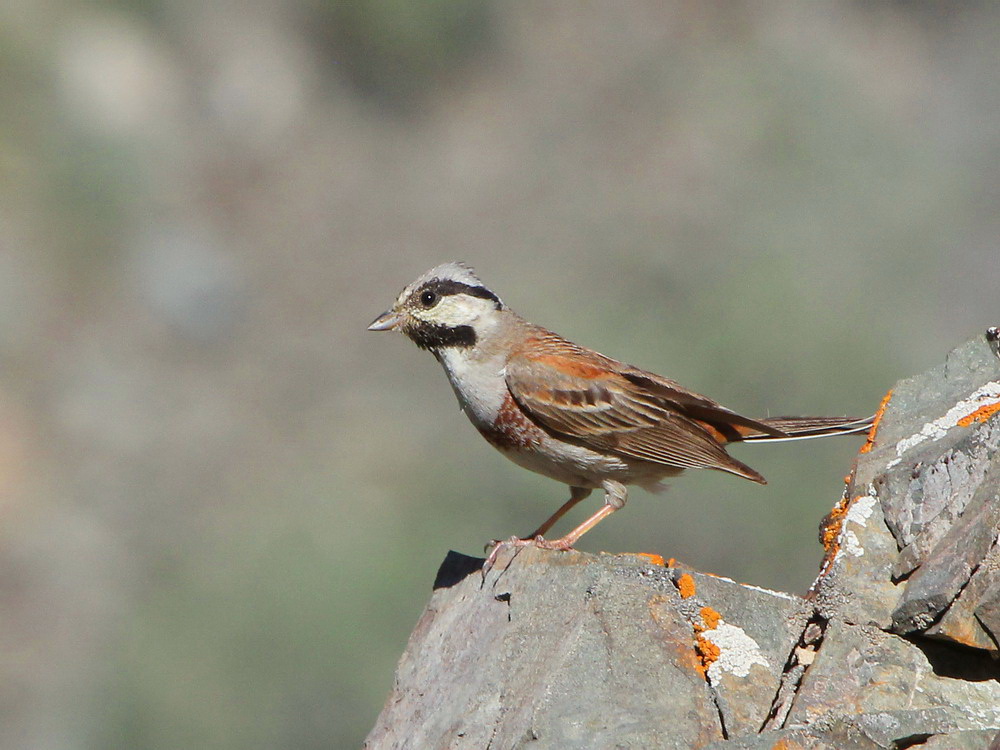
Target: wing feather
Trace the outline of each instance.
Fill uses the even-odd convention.
[[[678,468],[712,468],[731,472],[763,483],[763,477],[728,454],[710,430],[699,421],[707,413],[720,425],[752,426],[762,432],[782,434],[780,430],[740,416],[706,398],[672,385],[669,381],[633,368],[621,373],[622,364],[559,339],[556,343],[564,351],[551,351],[554,347],[539,347],[536,341],[530,355],[523,352],[509,361],[506,367],[506,381],[512,397],[536,423],[567,440],[597,450]]]

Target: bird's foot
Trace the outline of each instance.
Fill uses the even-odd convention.
[[[518,548],[532,546],[542,549],[566,551],[572,549],[572,542],[564,538],[550,541],[545,539],[540,535],[523,538],[513,536],[506,540],[492,540],[485,548],[490,551],[483,565],[484,574],[492,568],[501,550],[506,547]]]
[[[554,540],[546,540],[539,536],[532,540],[535,546],[542,549],[564,551],[568,551],[573,549],[573,541],[565,537]]]
[[[506,540],[501,540],[493,539],[486,545],[485,549],[490,551],[484,563],[483,570],[484,575],[493,567],[500,552],[505,546],[522,547],[530,545],[535,542],[535,538],[522,538],[513,536]]]

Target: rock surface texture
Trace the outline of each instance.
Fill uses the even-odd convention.
[[[396,748],[709,748],[713,750],[783,748],[1000,748],[1000,450],[1000,362],[983,339],[954,350],[943,366],[899,384],[886,397],[871,436],[859,455],[842,500],[825,519],[820,531],[826,554],[818,577],[805,597],[770,591],[665,563],[655,556],[505,549],[484,578],[481,559],[450,553],[439,571],[432,597],[399,663],[394,688],[365,745],[369,749]]]

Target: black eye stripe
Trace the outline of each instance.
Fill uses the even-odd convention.
[[[429,291],[435,293],[440,297],[463,293],[475,297],[492,301],[497,309],[502,309],[502,302],[493,292],[482,286],[475,286],[451,279],[435,279],[423,285],[418,291],[418,298],[425,292]]]

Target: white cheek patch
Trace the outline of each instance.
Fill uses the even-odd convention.
[[[413,316],[424,322],[452,327],[472,324],[484,312],[493,306],[491,301],[472,297],[464,294],[455,294],[442,297],[434,307],[428,310],[418,309],[414,311]]]

